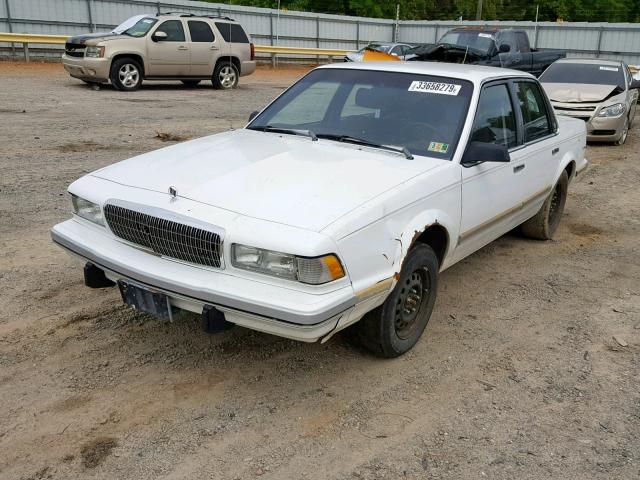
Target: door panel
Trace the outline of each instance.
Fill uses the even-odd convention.
[[[158,26],[153,33],[160,31],[167,33],[167,39],[162,41],[153,41],[153,34],[147,36],[147,47],[149,62],[147,76],[185,76],[189,75],[190,65],[190,50],[185,35],[183,22],[180,20],[167,20]]]
[[[196,20],[189,20],[187,23],[189,28],[190,38],[191,65],[190,72],[190,76],[201,76],[210,77],[213,73],[215,62],[218,56],[220,47],[217,39],[208,23],[204,21]]]
[[[456,256],[459,260],[513,228],[514,217],[518,214],[522,199],[521,187],[516,180],[515,168],[521,164],[521,159],[516,150],[510,163],[495,163],[487,162],[462,169],[462,206],[459,244],[456,250]],[[507,83],[486,86],[481,93],[470,141],[499,144],[511,149],[518,145],[516,111],[512,103]]]

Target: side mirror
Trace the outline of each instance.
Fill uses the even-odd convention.
[[[249,122],[250,122],[261,112],[257,110],[252,112],[251,112],[249,116]]]
[[[460,163],[464,166],[471,166],[485,162],[510,162],[510,155],[506,146],[496,144],[473,141],[469,143]]]
[[[501,44],[499,48],[499,53],[508,53],[512,50],[511,49],[510,45],[506,44]]]
[[[640,80],[634,78],[631,82],[629,88],[630,89],[640,89]]]
[[[157,42],[164,41],[168,39],[168,35],[166,32],[162,31],[157,31],[153,34],[152,39],[152,40]]]

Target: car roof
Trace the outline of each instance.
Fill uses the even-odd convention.
[[[609,66],[620,66],[623,62],[619,60],[606,60],[590,58],[564,58],[556,61],[555,63],[562,63],[585,64],[591,64]]]
[[[185,18],[202,19],[206,19],[213,20],[219,22],[229,22],[238,23],[233,19],[225,16],[207,15],[198,15],[190,13],[180,12],[166,12],[153,15],[149,15],[149,17],[164,18]]]
[[[400,62],[383,61],[381,62],[347,62],[339,64],[327,64],[316,68],[321,69],[331,68],[367,70],[418,74],[448,77],[467,80],[479,84],[487,80],[512,77],[536,78],[529,74],[521,71],[494,67],[464,64],[456,64],[418,61]]]

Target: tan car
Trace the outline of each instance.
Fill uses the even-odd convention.
[[[640,81],[634,79],[628,67],[624,62],[595,59],[562,59],[552,64],[539,78],[557,114],[585,120],[587,131],[587,140],[591,142],[614,142],[619,145],[624,144],[635,116]]]
[[[197,16],[192,14],[162,14],[158,15],[139,15],[128,20],[111,32],[99,34],[91,34],[72,37],[66,43],[62,61],[65,69],[74,77],[89,83],[110,83],[119,90],[130,91],[138,89],[144,80],[179,80],[189,86],[194,86],[203,80],[211,80],[215,88],[228,89],[236,87],[240,77],[254,73],[256,66],[254,45],[240,24],[226,17]]]

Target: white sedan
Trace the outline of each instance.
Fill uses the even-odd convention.
[[[206,331],[222,330],[234,324],[302,341],[326,340],[347,326],[366,347],[383,356],[395,357],[409,350],[420,339],[434,308],[440,272],[517,226],[530,237],[549,240],[560,222],[570,181],[586,167],[584,122],[556,116],[536,78],[520,72],[488,67],[450,64],[383,62],[328,65],[311,71],[251,119],[247,127],[183,143],[117,163],[82,177],[70,186],[75,215],[51,229],[53,240],[84,262],[85,284],[95,288],[118,285],[124,302],[161,317],[171,318],[178,308],[199,313]]]

